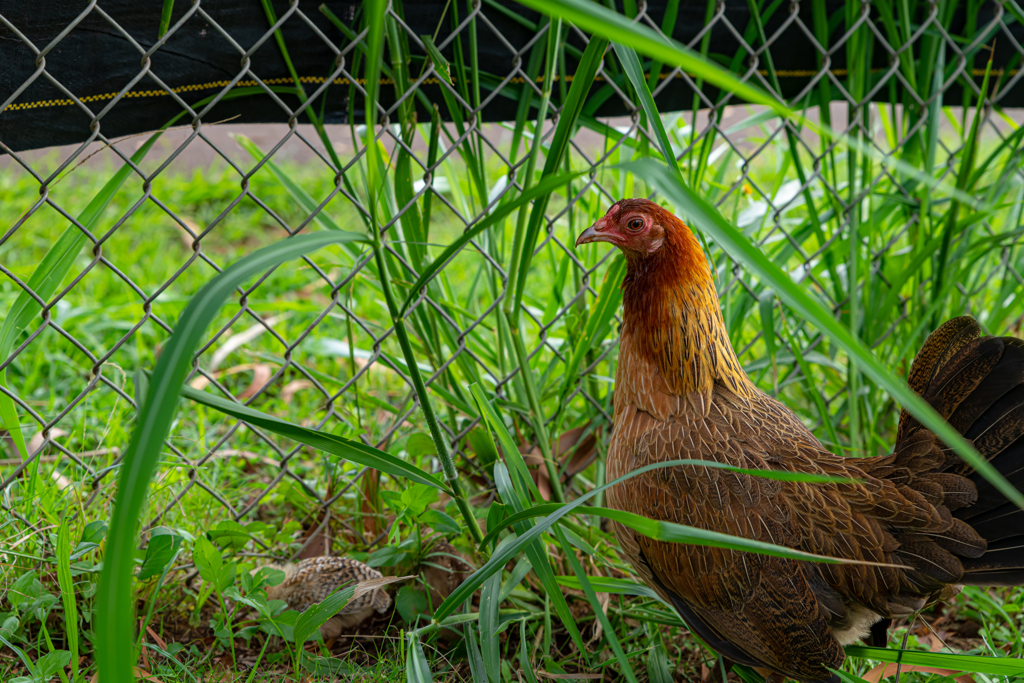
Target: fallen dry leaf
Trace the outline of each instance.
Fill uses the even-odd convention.
[[[408,576],[396,577],[388,576],[360,581],[356,586],[354,594],[350,601],[354,601],[365,594],[387,585],[401,581],[416,578],[414,574]]]
[[[151,626],[147,625],[146,630],[149,635],[160,648],[165,651],[167,650],[167,644],[158,634],[154,632]]]
[[[220,346],[213,352],[208,370],[213,371],[233,352],[256,338],[277,324],[289,318],[291,313],[286,313],[281,315],[267,318],[249,327],[242,331],[232,335]]]
[[[222,371],[212,373],[215,379],[249,371],[253,371],[253,378],[249,385],[234,398],[242,400],[250,397],[266,385],[273,374],[273,368],[269,365],[261,363],[250,363],[237,365]],[[189,383],[190,388],[201,391],[210,384],[210,380],[204,375],[199,375]]]
[[[249,385],[240,393],[235,397],[239,400],[243,400],[254,395],[268,383],[273,375],[273,370],[268,364],[252,364],[253,378]]]
[[[30,455],[36,452],[43,446],[45,439],[41,430],[32,436],[27,445],[27,450]],[[61,437],[66,436],[68,433],[60,428],[54,428],[49,431],[49,439],[52,440]]]
[[[296,393],[301,390],[313,387],[314,385],[309,379],[297,379],[286,384],[281,391],[281,399],[287,404],[291,403]]]

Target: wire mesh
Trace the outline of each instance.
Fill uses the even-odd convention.
[[[48,156],[10,150],[2,165],[9,193],[17,182],[31,185],[39,195],[27,204],[7,208],[16,215],[0,238],[0,296],[6,311],[24,294],[41,309],[0,362],[10,384],[0,388],[16,405],[30,452],[4,461],[0,476],[1,504],[20,538],[49,528],[10,500],[10,488],[38,464],[50,485],[75,488],[85,509],[107,502],[138,403],[130,374],[160,348],[188,296],[230,262],[225,244],[244,242],[256,226],[268,240],[317,229],[357,229],[368,212],[365,193],[352,180],[365,170],[365,150],[356,127],[329,127],[330,147],[311,126],[300,123],[331,83],[342,80],[362,90],[350,66],[363,38],[338,47],[311,20],[308,7],[293,2],[255,44],[239,44],[198,1],[155,43],[137,40],[94,1],[46,44],[35,44],[0,12],[5,39],[20,41],[35,56],[36,70],[10,93],[0,92],[0,109],[25,107],[24,94],[35,80],[45,79],[90,123],[91,137]],[[384,449],[400,450],[403,439],[420,425],[419,410],[386,308],[379,301],[368,251],[324,251],[266,274],[240,291],[208,333],[188,383],[316,428],[337,431]],[[707,163],[722,161],[714,202],[764,247],[786,241],[802,266],[791,269],[842,317],[848,304],[814,267],[856,226],[869,221],[859,201],[885,182],[909,205],[917,195],[910,180],[877,163],[858,192],[824,170],[826,157],[843,153],[839,143],[822,145],[795,122],[762,116],[727,93],[716,97],[691,73],[665,68],[653,94],[687,85],[699,93],[694,111],[665,115],[681,160],[691,165],[702,145],[714,146]],[[547,40],[548,24],[526,46],[512,46],[495,27],[503,12],[495,3],[477,3],[437,48],[446,51],[472,31],[507,48],[507,67],[480,102],[471,100],[428,65],[390,105],[380,107],[376,137],[393,159],[397,149],[408,153],[415,201],[393,207],[383,230],[397,280],[412,282],[437,244],[410,250],[403,221],[428,198],[442,220],[441,245],[488,215],[507,193],[520,191],[529,155],[511,150],[512,126],[481,123],[479,114],[493,97],[543,96],[538,79],[527,71],[532,50]],[[864,140],[884,157],[898,156],[922,133],[923,117],[887,144],[875,98],[897,84],[914,106],[926,109],[953,88],[983,96],[974,54],[995,35],[1024,55],[1011,30],[1012,16],[997,2],[991,21],[966,41],[947,34],[934,7],[907,44],[890,46],[882,19],[863,6],[852,25],[825,48],[794,2],[785,20],[752,44],[721,3],[688,46],[696,50],[713,30],[727,29],[742,44],[741,76],[773,93],[780,85],[765,62],[795,38],[812,43],[820,58],[801,91],[786,99],[797,109],[827,83],[838,99],[831,105],[833,129]],[[206,424],[183,413],[168,441],[148,515],[149,525],[164,524],[173,510],[215,521],[260,519],[264,507],[286,499],[304,511],[307,531],[292,549],[296,554],[327,530],[367,546],[366,526],[330,514],[341,498],[358,500],[364,493],[366,469],[322,460],[308,449],[231,419]],[[497,340],[508,268],[503,244],[483,233],[445,270],[474,282],[447,281],[417,298],[409,320],[421,342],[423,370],[432,394],[448,411],[442,425],[460,457],[471,451],[472,405],[461,411],[452,383],[475,378],[501,399],[514,393],[520,370]],[[591,263],[572,248],[573,229],[620,198],[629,181],[591,173],[548,209],[534,264],[539,282],[553,277],[579,284],[571,298],[543,291],[522,312],[532,360],[542,369],[566,361],[567,333],[597,294],[611,254]],[[98,17],[136,49],[140,67],[118,92],[108,96],[72,91],[46,61],[83,20]],[[169,37],[201,26],[233,46],[240,64],[200,106],[186,101],[179,86],[161,79],[156,59]],[[310,78],[304,102],[274,91],[293,80],[263,78],[250,59],[286,22],[307,26],[309,41],[323,41],[335,57],[329,76]],[[627,88],[604,64],[599,74],[630,116],[609,121],[614,137],[583,128],[572,140],[569,166],[598,169],[657,142]],[[102,125],[140,90],[175,101],[184,117],[142,161],[131,150],[147,138],[108,139]],[[256,156],[225,132],[253,132],[209,119],[215,106],[240,88],[254,88],[274,99],[287,126],[266,127]],[[614,328],[605,343],[585,361],[570,397],[610,424],[610,395],[615,353]],[[431,142],[425,123],[409,132],[397,125],[399,109],[428,84],[441,87],[465,125],[448,124],[439,144]],[[831,65],[865,25],[886,57],[864,93],[852,95],[844,71]],[[938,35],[947,50],[945,81],[927,98],[918,97],[903,65],[924,37]],[[64,190],[81,176],[126,167],[126,189],[94,222],[87,221],[81,199]],[[80,242],[70,274],[48,296],[31,280],[41,246],[53,245],[68,224],[66,239]],[[746,272],[713,247],[722,301],[753,313],[764,292]],[[1022,287],[1020,252],[1015,241],[1002,247],[1000,266],[981,280],[956,284],[968,310],[974,295],[994,287]],[[979,118],[988,140],[1006,140],[1014,118],[996,108],[1021,76],[1008,69]],[[220,193],[221,203],[195,215],[196,200],[168,190],[161,178],[193,169],[196,156],[219,164],[194,176],[195,193]],[[871,244],[865,268],[887,286],[892,246],[921,222],[915,209],[900,229]],[[813,249],[793,218],[811,197],[837,215]],[[482,155],[486,187],[471,198],[460,184],[464,148]],[[806,175],[772,187],[780,145],[796,145]],[[764,341],[757,331],[739,338],[741,358],[754,370]],[[167,247],[159,253],[140,253],[138,234],[156,230]],[[943,136],[944,178],[955,184],[957,149]],[[405,39],[422,52],[426,46],[392,7],[388,14]],[[840,376],[829,383],[828,406],[848,389]],[[662,26],[642,6],[635,21],[659,32]],[[223,461],[241,462],[242,480],[227,478]],[[870,340],[878,346],[903,319],[901,315]],[[797,321],[811,352],[821,340]],[[535,133],[545,142],[554,130],[550,123]],[[983,216],[977,230],[1000,231]],[[571,38],[583,43],[589,37],[570,26]]]

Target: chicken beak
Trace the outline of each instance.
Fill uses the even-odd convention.
[[[605,231],[609,226],[606,218],[602,218],[593,225],[581,233],[575,243],[576,248],[583,244],[595,242],[604,242],[615,243],[614,238]]]

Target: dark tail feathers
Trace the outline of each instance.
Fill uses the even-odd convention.
[[[1024,490],[1024,341],[1010,337],[981,337],[978,323],[968,315],[948,321],[930,335],[913,363],[909,380],[910,386],[930,403],[946,420],[975,445],[978,451],[1015,487]],[[970,525],[988,544],[988,550],[975,559],[962,558],[965,571],[963,583],[974,585],[1024,585],[1024,513],[980,475],[950,452],[945,470],[968,477],[977,488],[977,501],[953,511],[952,516]],[[922,426],[905,410],[901,416],[897,440],[897,452]]]

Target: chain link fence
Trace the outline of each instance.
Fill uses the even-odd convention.
[[[67,24],[43,30],[12,21],[13,7],[0,2],[0,40],[31,56],[32,71],[21,83],[1,82],[0,115],[39,116],[58,108],[89,132],[53,153],[26,152],[12,143],[13,128],[0,126],[6,224],[0,240],[0,301],[7,312],[21,302],[37,311],[0,361],[29,453],[21,455],[8,435],[0,482],[10,545],[51,528],[10,492],[39,467],[40,489],[72,490],[89,518],[102,518],[137,406],[131,374],[152,361],[189,295],[247,249],[293,233],[330,228],[363,229],[365,154],[356,126],[361,115],[360,52],[364,38],[354,2],[336,11],[355,39],[328,32],[319,7],[294,1],[243,41],[202,1],[177,8],[165,36],[139,35],[94,1]],[[718,55],[712,36],[727,36],[737,47],[737,73],[801,109],[830,92],[832,129],[864,140],[883,157],[899,157],[929,131],[929,115],[914,115],[894,131],[887,127],[909,109],[940,117],[935,174],[955,185],[964,138],[983,90],[985,46],[996,40],[1001,56],[978,119],[982,151],[1010,140],[1019,119],[1006,106],[1017,98],[1020,13],[1013,1],[986,4],[951,33],[938,5],[922,6],[906,42],[895,45],[886,6],[838,7],[823,45],[808,3],[777,3],[763,26],[729,3],[683,5],[679,21],[689,21],[688,47]],[[399,453],[420,424],[419,408],[366,252],[336,250],[283,266],[245,287],[211,328],[188,382],[295,422],[341,433]],[[546,117],[555,121],[586,34],[570,26],[550,103],[530,62],[544,51],[551,24],[526,13],[513,23],[526,37],[507,41],[502,32],[517,6],[489,1],[457,4],[461,14],[434,35],[438,50],[456,66],[477,44],[504,54],[502,70],[486,75],[480,98],[469,97],[424,58],[397,94],[393,75],[383,79],[377,138],[393,161],[404,150],[412,186],[413,202],[392,201],[385,232],[397,277],[407,283],[459,233],[488,215],[507,193],[521,191],[531,154],[512,148],[516,125],[484,122],[484,110],[501,102],[510,121],[522,100],[547,103]],[[920,187],[881,163],[866,168],[853,192],[841,147],[711,89],[683,70],[645,64],[658,102],[683,102],[665,118],[686,174],[702,173],[714,203],[767,251],[788,244],[784,264],[844,317],[851,302],[821,266],[855,227],[872,223],[863,199],[881,191],[901,202],[895,228],[864,244],[866,282],[890,287],[893,252],[921,226]],[[184,514],[209,521],[260,519],[264,506],[291,503],[307,529],[294,553],[379,542],[348,514],[331,516],[344,498],[357,513],[376,485],[365,473],[233,420],[215,419],[189,403],[172,432],[147,516],[152,526]],[[422,352],[422,370],[454,448],[473,471],[475,411],[457,384],[480,380],[514,414],[521,375],[499,329],[508,264],[502,240],[483,233],[446,270],[451,279],[417,299],[410,320]],[[572,249],[574,235],[636,184],[628,177],[596,171],[576,182],[548,211],[533,264],[539,292],[523,312],[531,362],[544,379],[560,364],[600,287],[612,253],[593,260]],[[569,168],[599,170],[658,143],[610,54],[593,89],[605,99],[571,141]],[[59,68],[63,43],[88,26],[134,50],[135,64],[110,93],[66,85]],[[764,294],[754,280],[712,246],[724,304],[733,311],[740,357],[765,385],[764,334],[743,321],[757,316]],[[162,51],[189,32],[214,36],[236,53],[237,70],[204,83],[180,83],[161,77]],[[584,362],[569,400],[591,425],[610,424],[615,326]],[[120,113],[139,99],[159,100],[183,115],[144,158],[133,154],[148,137],[112,138]],[[315,74],[299,73],[304,99],[275,90],[295,87],[294,77],[260,71],[259,51],[279,53],[274,30],[281,28],[290,46],[314,44],[331,58]],[[963,311],[979,298],[1023,287],[1020,248],[1013,241],[1000,245],[984,278],[955,284]],[[47,248],[74,242],[68,274],[55,284],[32,278]],[[244,88],[273,104],[278,127],[235,127],[245,108]],[[851,41],[871,39],[870,81],[853,90],[848,75]],[[880,350],[905,318],[916,294],[899,293],[897,318],[872,322],[868,341]],[[912,57],[930,40],[940,47],[935,89],[921,88]],[[398,6],[387,14],[396,38],[423,58],[429,47]],[[126,175],[121,195],[92,215],[86,202],[121,167]],[[410,251],[408,219],[439,215],[429,243]],[[820,378],[827,408],[847,394],[844,374],[826,369]],[[665,11],[640,3],[634,21],[658,32],[665,28]],[[974,229],[996,235],[1020,224],[1018,209],[1012,224],[981,215]],[[791,319],[805,355],[822,349],[821,338]],[[782,69],[788,49],[799,43],[813,63],[801,69]],[[414,102],[420,117],[411,134],[398,123],[401,106]],[[438,103],[450,123],[431,129],[429,104]],[[308,126],[311,113],[330,123],[351,115],[350,126]],[[533,145],[550,141],[550,123],[529,139]],[[181,190],[164,180],[194,173]],[[811,200],[821,208],[821,221],[808,219]],[[60,96],[35,99],[42,86]],[[59,126],[53,142],[69,142]]]

